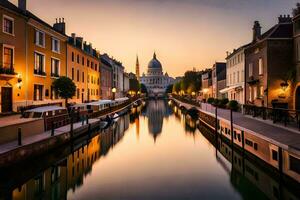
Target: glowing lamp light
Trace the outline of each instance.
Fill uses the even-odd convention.
[[[192,92],[192,96],[195,96],[197,94],[194,92]]]
[[[289,84],[286,82],[284,82],[280,84],[282,90],[285,91],[286,91],[287,87],[288,89]]]
[[[115,93],[117,92],[117,89],[116,88],[112,88],[112,92]]]
[[[208,93],[209,90],[206,88],[204,90],[203,88],[203,93]]]

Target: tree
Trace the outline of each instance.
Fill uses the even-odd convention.
[[[166,93],[172,93],[173,88],[173,84],[169,85],[168,84],[166,91]]]
[[[73,97],[74,95],[75,97],[76,87],[76,86],[70,78],[63,76],[55,80],[52,84],[52,86],[55,91],[61,98],[65,99],[66,107],[68,104],[68,99]]]
[[[179,93],[181,89],[180,84],[180,82],[178,82],[174,84],[173,87],[173,92]]]
[[[141,92],[141,93],[148,94],[148,92],[146,86],[144,84],[140,84]]]
[[[140,85],[137,79],[129,79],[129,87],[130,91],[133,91],[137,93],[140,89]]]

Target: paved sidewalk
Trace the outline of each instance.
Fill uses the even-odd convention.
[[[287,130],[286,128],[260,121],[260,120],[253,119],[242,114],[234,111],[233,116],[233,124],[244,128],[263,136],[265,138],[269,138],[271,142],[272,141],[275,141],[279,143],[288,148],[292,148],[300,151],[300,130],[298,134],[296,131]],[[198,109],[205,112],[209,113],[214,116],[215,114],[215,107],[214,107],[209,104],[201,104],[202,108],[198,107],[196,108]],[[230,121],[230,111],[225,109],[218,108],[218,117],[226,120]],[[196,107],[179,101],[174,99],[176,101],[183,105],[187,108]]]

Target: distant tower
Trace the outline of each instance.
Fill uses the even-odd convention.
[[[138,56],[137,55],[136,66],[136,76],[138,81],[140,82],[140,68]]]

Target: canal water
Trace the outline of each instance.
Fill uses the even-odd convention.
[[[176,107],[172,106],[170,102],[160,100],[147,102],[144,107],[133,108],[130,114],[123,116],[110,128],[92,137],[79,140],[68,146],[37,159],[10,169],[5,173],[11,178],[1,180],[1,198],[12,199],[109,199],[132,199],[136,200],[151,199],[261,199],[298,199],[299,192],[297,187],[283,183],[279,177],[269,169],[260,167],[260,164],[248,159],[240,152],[232,149],[220,138],[216,149],[211,132],[200,125],[197,129],[197,123],[184,114]]]

